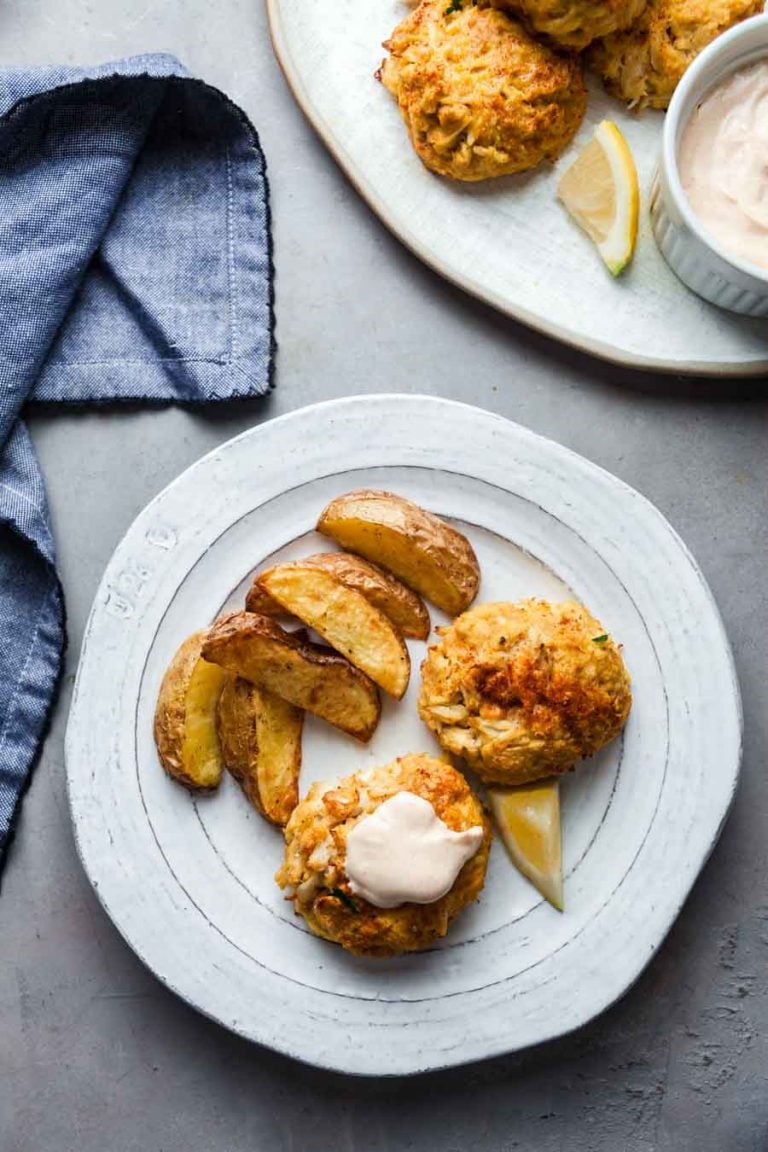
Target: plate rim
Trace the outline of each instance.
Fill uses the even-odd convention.
[[[455,272],[397,218],[374,188],[364,177],[306,93],[299,69],[295,65],[285,38],[281,21],[281,6],[286,0],[265,0],[269,33],[274,53],[295,102],[333,159],[361,198],[397,240],[430,269],[453,286],[539,334],[577,352],[590,355],[606,363],[659,374],[698,377],[714,376],[723,379],[746,379],[764,377],[768,371],[768,358],[751,361],[672,361],[661,358],[638,356],[611,345],[584,337],[580,339],[544,316],[510,304],[500,294],[488,290],[468,276]]]
[[[487,409],[461,402],[422,394],[379,393],[334,399],[307,405],[249,428],[203,455],[180,473],[138,512],[112,553],[99,584],[85,628],[65,737],[66,789],[77,852],[84,871],[108,917],[136,956],[161,982],[194,1009],[251,1042],[258,1043],[311,1066],[352,1075],[369,1076],[397,1076],[436,1071],[516,1051],[570,1034],[612,1006],[635,984],[667,936],[717,842],[729,812],[739,782],[743,744],[743,711],[737,671],[725,628],[712,592],[690,551],[661,511],[633,487],[573,450]],[[235,445],[267,431],[271,426],[325,410],[338,411],[351,406],[387,405],[395,403],[463,411],[512,429],[528,441],[540,443],[590,473],[600,474],[641,504],[662,524],[681,552],[711,608],[713,622],[717,625],[732,689],[731,705],[735,705],[737,747],[727,798],[717,827],[697,864],[689,885],[676,900],[668,920],[658,927],[655,941],[631,976],[615,993],[611,989],[607,996],[594,995],[592,1003],[576,1022],[564,1027],[553,1019],[536,1040],[517,1046],[512,1037],[499,1037],[496,1044],[485,1044],[483,1053],[465,1055],[441,1052],[439,1062],[409,1063],[407,1067],[354,1068],[339,1049],[337,1057],[330,1048],[317,1057],[295,1049],[276,1035],[255,1037],[253,1031],[221,1018],[175,984],[172,973],[159,971],[120,923],[88,861],[73,794],[79,717],[78,704],[83,658],[98,612],[104,610],[104,591],[117,560],[136,525],[182,480]]]

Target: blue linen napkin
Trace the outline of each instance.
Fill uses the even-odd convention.
[[[262,394],[271,387],[274,349],[270,225],[265,161],[255,131],[243,113],[221,93],[190,76],[173,57],[153,54],[89,68],[0,69],[0,816],[0,871],[4,862],[22,795],[44,738],[62,666],[65,643],[64,607],[44,486],[30,438],[19,416],[28,401],[72,403],[142,400],[195,403]]]

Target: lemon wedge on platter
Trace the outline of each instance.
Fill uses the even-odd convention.
[[[489,805],[501,838],[516,867],[556,909],[563,911],[563,888],[559,788],[559,780],[552,779],[516,787],[492,787],[487,789]]]
[[[617,277],[631,261],[637,240],[639,212],[639,186],[636,166],[627,141],[615,122],[604,120],[597,127],[592,138],[561,178],[557,193],[569,213],[594,242],[603,260],[612,274]]]

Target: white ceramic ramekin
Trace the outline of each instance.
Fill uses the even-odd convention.
[[[651,192],[651,219],[655,237],[664,258],[682,282],[704,299],[731,311],[754,316],[768,316],[768,270],[729,254],[715,237],[711,236],[694,215],[682,188],[677,165],[677,157],[682,133],[692,112],[707,92],[734,71],[768,56],[768,15],[758,15],[731,29],[719,37],[703,51],[688,69],[673,96],[664,124],[661,156]]]

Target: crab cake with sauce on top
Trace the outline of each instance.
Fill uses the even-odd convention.
[[[284,831],[286,843],[284,861],[275,878],[280,886],[291,891],[296,911],[304,918],[312,932],[358,955],[387,957],[424,948],[444,936],[452,920],[479,895],[484,883],[491,838],[487,817],[462,774],[446,762],[427,755],[412,754],[337,781],[315,783],[292,814]]]
[[[592,45],[587,56],[589,66],[601,76],[609,92],[634,107],[667,108],[677,85],[690,64],[709,43],[732,26],[763,10],[762,0],[649,0],[647,7],[638,20],[627,29],[608,36]]]
[[[492,603],[475,606],[440,631],[440,643],[430,648],[423,664],[418,713],[446,750],[464,759],[483,780],[510,786],[566,772],[580,758],[592,755],[621,732],[631,706],[630,680],[618,647],[595,618],[576,601],[553,604],[536,598],[514,603]]]
[[[586,92],[581,63],[573,55],[561,54],[535,40],[518,21],[496,8],[466,3],[461,7],[442,0],[425,0],[401,22],[385,45],[390,54],[377,74],[398,103],[416,152],[428,169],[455,180],[474,181],[521,172],[558,157],[577,133],[586,109]]]

